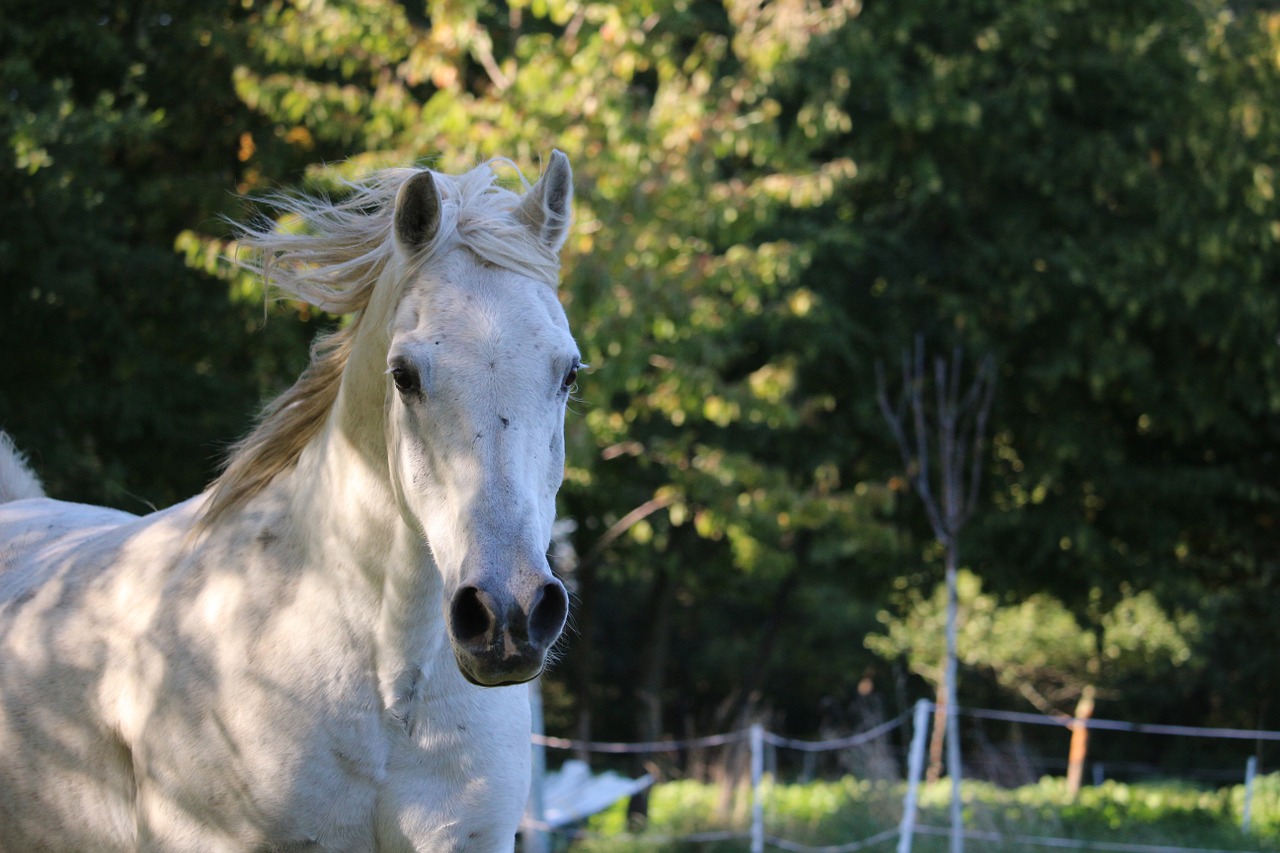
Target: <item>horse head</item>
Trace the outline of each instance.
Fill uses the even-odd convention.
[[[567,401],[582,362],[554,288],[570,215],[572,179],[567,157],[556,151],[543,177],[503,209],[485,212],[458,196],[465,188],[429,171],[418,172],[401,186],[395,202],[394,241],[408,271],[388,320],[385,387],[386,434],[392,489],[404,520],[424,538],[443,579],[444,620],[457,665],[468,681],[483,686],[515,684],[537,677],[564,626],[569,606],[566,591],[550,570],[547,554],[564,465],[564,419]]]

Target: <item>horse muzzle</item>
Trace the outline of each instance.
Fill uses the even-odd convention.
[[[523,683],[537,677],[544,667],[549,649],[559,637],[567,620],[568,600],[563,584],[548,574],[541,578],[542,583],[526,585],[522,591],[510,591],[500,586],[480,583],[463,585],[456,591],[449,605],[448,620],[450,638],[458,667],[465,678],[477,686],[492,687]]]

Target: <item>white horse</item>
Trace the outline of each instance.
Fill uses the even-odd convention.
[[[6,438],[0,445],[0,571],[0,851],[511,851],[530,782],[528,688],[512,686],[538,676],[567,616],[567,595],[545,559],[564,462],[563,415],[581,360],[555,292],[571,206],[572,178],[567,158],[555,151],[542,178],[521,195],[498,186],[489,166],[456,178],[418,169],[383,171],[343,203],[297,200],[293,210],[307,225],[291,233],[251,230],[244,241],[264,251],[263,273],[288,295],[354,318],[314,348],[310,368],[267,411],[208,492],[148,516],[23,496],[40,492]]]

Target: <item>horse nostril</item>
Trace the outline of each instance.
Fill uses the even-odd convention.
[[[561,583],[554,580],[544,585],[529,617],[529,633],[531,641],[542,646],[548,646],[556,640],[563,628],[567,617],[568,609],[567,595]]]
[[[478,588],[470,585],[460,589],[454,596],[450,610],[451,626],[454,636],[458,641],[465,642],[486,638],[494,623],[494,615]]]

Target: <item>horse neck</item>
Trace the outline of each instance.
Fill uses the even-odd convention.
[[[388,547],[425,546],[415,537],[408,536],[391,487],[385,425],[386,355],[389,344],[387,325],[395,282],[386,274],[377,284],[373,298],[361,316],[340,381],[339,389],[324,427],[303,454],[296,477],[297,521],[321,542],[330,542],[343,550],[344,557],[366,563],[380,561],[385,565]],[[379,587],[381,576],[370,578]]]
[[[355,341],[334,406],[324,429],[303,456],[293,478],[295,524],[303,530],[314,558],[327,572],[355,572],[359,577],[340,579],[344,585],[358,583],[378,609],[371,622],[380,685],[386,701],[393,703],[406,674],[441,666],[454,669],[443,626],[442,583],[426,542],[405,521],[391,486],[384,408],[387,338],[381,318],[367,317]]]

